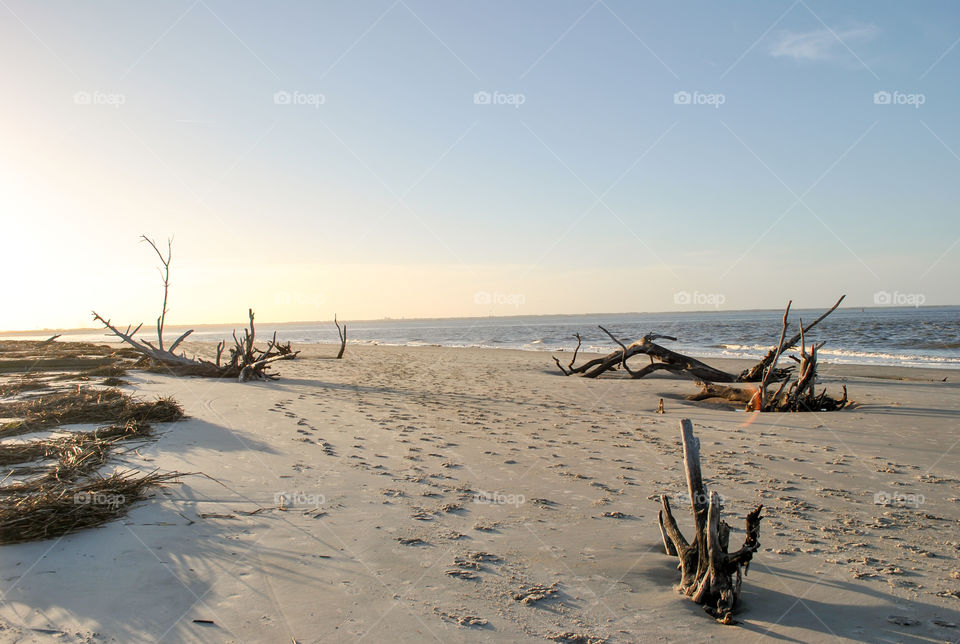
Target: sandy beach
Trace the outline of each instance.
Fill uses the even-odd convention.
[[[189,418],[161,426],[158,439],[123,456],[131,467],[189,473],[117,522],[57,539],[2,547],[0,641],[399,642],[536,641],[841,641],[936,642],[960,639],[959,465],[955,453],[960,374],[955,371],[822,365],[823,385],[847,385],[856,407],[828,414],[752,414],[683,401],[693,384],[673,377],[580,379],[560,375],[545,352],[421,347],[350,346],[344,360],[331,360],[333,346],[310,345],[296,361],[282,363],[280,381],[242,384],[132,372],[133,390],[142,397],[173,394]],[[701,441],[706,484],[721,494],[738,545],[746,512],[763,502],[762,544],[744,582],[736,626],[722,626],[673,589],[679,580],[675,559],[665,555],[657,524],[657,494],[684,492],[679,440],[679,419],[690,418]],[[679,512],[681,529],[690,529],[689,512]],[[662,397],[666,413],[654,413]]]

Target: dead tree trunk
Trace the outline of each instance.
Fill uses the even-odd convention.
[[[338,322],[335,313],[335,317],[334,321],[338,331],[338,335],[340,339],[341,343],[339,351],[335,359],[342,359],[343,354],[345,350],[347,335],[346,337],[347,328],[345,323],[342,328],[342,330]]]
[[[758,550],[762,505],[758,506],[746,516],[746,538],[743,546],[736,552],[728,552],[730,527],[720,516],[722,506],[718,493],[712,492],[708,495],[702,479],[700,457],[700,442],[693,434],[692,422],[685,418],[681,422],[681,436],[687,485],[696,532],[692,543],[686,540],[673,517],[667,495],[661,495],[662,508],[659,514],[659,525],[665,549],[668,554],[678,557],[681,574],[680,591],[704,607],[705,611],[724,624],[733,624],[732,614],[740,593],[742,582],[754,553]]]
[[[163,267],[161,271],[164,285],[164,293],[161,313],[157,321],[157,345],[145,339],[138,340],[134,337],[141,327],[142,323],[133,329],[129,325],[123,332],[93,310],[94,319],[100,322],[111,332],[140,353],[154,366],[161,366],[172,373],[222,378],[237,378],[242,382],[254,379],[275,379],[277,374],[267,374],[268,365],[278,360],[293,359],[299,352],[292,351],[289,344],[277,346],[276,331],[265,352],[255,347],[254,310],[248,309],[249,329],[244,329],[244,337],[241,342],[234,331],[233,338],[236,345],[230,351],[231,358],[227,364],[220,364],[225,343],[221,341],[217,347],[216,363],[196,357],[190,359],[184,354],[176,354],[176,349],[194,330],[189,330],[180,335],[168,348],[164,348],[163,336],[170,283],[169,278],[172,249],[172,240],[168,240],[168,252],[165,258],[152,239],[142,236],[143,240],[150,244],[159,257]]]
[[[157,333],[158,347],[160,351],[164,351],[164,346],[163,333],[165,321],[165,317],[168,310],[167,306],[170,281],[170,267],[172,259],[172,238],[168,238],[168,251],[165,258],[154,241],[142,234],[141,240],[147,242],[153,249],[156,253],[163,267],[160,272],[163,279],[164,291],[164,295],[161,309],[161,313],[157,320]],[[170,349],[173,351],[174,347]]]

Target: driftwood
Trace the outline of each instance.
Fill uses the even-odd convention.
[[[667,495],[661,495],[662,508],[659,514],[659,525],[666,553],[678,557],[681,574],[680,591],[704,607],[705,611],[724,624],[733,624],[732,615],[740,593],[743,578],[746,574],[754,553],[760,548],[759,540],[762,505],[759,505],[746,516],[746,536],[743,546],[735,552],[728,552],[730,529],[728,524],[720,518],[722,504],[716,491],[708,494],[702,479],[700,457],[700,442],[693,434],[692,422],[685,418],[681,422],[681,436],[687,485],[695,527],[693,542],[688,542],[681,532],[672,513]]]
[[[577,367],[573,366],[576,358],[576,351],[569,365],[565,369],[555,356],[553,359],[564,375],[580,375],[587,378],[595,378],[608,371],[623,368],[631,378],[642,378],[656,371],[663,370],[699,381],[729,383],[740,382],[738,376],[710,366],[701,361],[684,355],[666,348],[653,341],[661,339],[676,341],[676,337],[653,333],[648,334],[636,342],[626,345],[602,326],[598,327],[622,348],[603,357],[593,359]],[[632,370],[627,363],[629,359],[640,354],[648,356],[651,362],[638,370]],[[580,337],[577,333],[578,349],[580,345]]]
[[[839,307],[840,303],[844,300],[845,295],[842,295],[832,307],[811,323],[805,327],[801,324],[800,332],[796,333],[789,341],[785,343],[781,341],[780,346],[772,348],[761,361],[749,369],[741,373],[739,380],[741,382],[756,382],[761,380],[763,371],[775,362],[779,347],[784,349],[795,346],[805,332],[806,334]]]
[[[582,341],[580,334],[574,334],[578,344],[570,362],[565,368],[554,355],[553,360],[564,375],[579,375],[583,377],[595,378],[608,371],[623,368],[631,378],[641,378],[655,371],[663,370],[707,383],[737,383],[760,382],[767,376],[768,380],[779,381],[790,375],[792,367],[780,368],[774,364],[781,353],[798,342],[803,333],[807,333],[837,308],[846,296],[842,296],[831,308],[805,327],[788,341],[784,341],[786,326],[780,340],[760,362],[739,374],[732,374],[710,366],[700,361],[663,347],[656,340],[677,341],[676,337],[650,332],[638,341],[626,345],[603,326],[598,327],[621,348],[599,358],[593,359],[579,366],[574,366]],[[639,354],[648,355],[650,362],[639,370],[632,370],[626,361]]]
[[[335,359],[342,359],[343,354],[345,350],[346,342],[346,334],[347,328],[345,322],[341,330],[341,327],[337,320],[336,313],[335,316],[334,321],[338,331],[338,335],[340,339],[341,343],[339,351]]]
[[[838,399],[829,396],[825,388],[817,396],[816,389],[817,352],[826,342],[813,343],[808,354],[805,341],[805,328],[800,320],[800,359],[793,358],[799,362],[798,379],[785,390],[790,377],[784,378],[776,392],[771,397],[766,394],[767,377],[762,381],[755,398],[747,405],[747,411],[832,411],[843,409],[848,402],[846,385],[842,386],[842,397]],[[787,313],[785,313],[783,328],[787,327]],[[777,356],[771,366],[771,370],[775,368]]]
[[[155,368],[161,368],[179,375],[192,375],[221,378],[236,378],[242,382],[255,379],[276,379],[277,374],[267,374],[268,365],[275,361],[295,358],[299,351],[292,351],[289,343],[278,345],[275,331],[266,351],[254,346],[255,337],[254,314],[252,309],[248,309],[249,329],[245,329],[242,340],[233,332],[234,347],[230,349],[229,362],[221,363],[225,342],[218,343],[215,363],[198,357],[189,358],[182,352],[177,355],[176,350],[187,337],[193,333],[192,329],[181,334],[169,347],[165,349],[163,335],[170,283],[170,269],[172,254],[172,240],[168,240],[167,255],[163,255],[153,240],[143,236],[142,240],[147,242],[157,254],[163,267],[160,271],[164,287],[164,293],[161,313],[157,320],[157,340],[155,344],[148,340],[135,338],[143,323],[132,329],[129,324],[124,332],[96,312],[92,312],[95,320],[100,322],[111,332],[142,355]]]
[[[139,328],[131,330],[129,326],[123,332],[109,321],[93,311],[94,319],[101,322],[108,330],[142,354],[154,368],[161,368],[177,375],[190,375],[219,378],[236,378],[241,382],[258,379],[277,379],[278,375],[265,372],[273,361],[294,359],[300,351],[291,351],[287,345],[282,349],[277,348],[276,331],[266,350],[262,350],[254,346],[255,335],[254,312],[249,309],[249,329],[244,329],[244,335],[242,339],[233,334],[235,346],[229,350],[229,361],[221,362],[225,342],[218,343],[216,361],[212,362],[198,357],[190,358],[183,353],[177,354],[173,352],[179,345],[193,330],[187,331],[174,342],[169,350],[162,350],[148,340],[137,340],[134,336]]]
[[[799,333],[787,339],[789,314],[792,302],[788,302],[783,318],[780,336],[777,343],[759,363],[737,375],[710,366],[701,361],[668,349],[654,341],[660,339],[675,341],[675,337],[652,333],[628,345],[602,326],[598,327],[621,348],[601,357],[590,360],[579,366],[574,366],[582,343],[580,333],[575,334],[578,343],[566,368],[555,355],[553,359],[564,376],[577,375],[593,379],[608,371],[622,369],[632,379],[642,378],[656,371],[663,371],[693,379],[700,387],[700,391],[687,397],[691,402],[717,398],[745,405],[746,411],[831,411],[844,408],[848,401],[845,386],[841,399],[830,398],[824,389],[819,395],[815,392],[817,359],[817,352],[825,342],[814,344],[808,354],[805,343],[805,335],[839,306],[845,296],[841,296],[833,306],[806,327],[801,319]],[[788,356],[799,365],[798,380],[788,387],[794,366],[780,367],[779,360],[799,340],[801,357]],[[639,369],[632,368],[627,360],[639,354],[647,355],[650,362]],[[714,383],[737,384],[759,382],[757,388],[749,387],[741,388],[719,385]],[[767,389],[778,383],[778,388],[771,396]]]
[[[688,395],[686,399],[690,401],[700,401],[715,398],[721,398],[732,402],[749,403],[754,400],[756,396],[756,392],[752,389],[738,388],[699,381],[700,391],[695,394]]]

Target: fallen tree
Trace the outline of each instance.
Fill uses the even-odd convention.
[[[242,339],[233,333],[234,346],[229,349],[229,361],[222,362],[223,352],[226,346],[225,341],[218,343],[215,362],[196,357],[190,358],[184,353],[177,354],[176,350],[193,332],[192,328],[181,334],[168,348],[164,347],[164,328],[170,280],[170,268],[172,253],[172,240],[168,240],[168,251],[165,257],[154,242],[146,236],[142,236],[142,240],[150,244],[160,259],[162,266],[161,274],[164,286],[164,295],[161,313],[157,320],[157,339],[156,344],[148,340],[135,338],[143,323],[132,329],[128,326],[124,332],[96,312],[92,312],[95,320],[100,322],[112,333],[140,353],[152,368],[160,368],[175,374],[222,378],[236,378],[241,382],[258,379],[276,379],[279,375],[266,373],[270,364],[276,361],[294,359],[300,351],[292,351],[289,343],[278,345],[276,331],[265,350],[257,348],[254,343],[256,336],[253,310],[248,308],[249,328],[244,330]]]
[[[631,378],[639,379],[657,371],[663,371],[692,379],[700,385],[702,391],[687,398],[696,401],[721,397],[729,402],[746,403],[747,410],[776,411],[828,411],[842,408],[847,404],[846,388],[841,399],[832,399],[823,391],[817,396],[815,392],[817,352],[823,345],[823,341],[813,345],[807,354],[804,337],[840,305],[845,296],[841,296],[832,307],[805,327],[800,320],[799,331],[793,336],[786,338],[790,303],[786,307],[779,342],[755,365],[737,374],[718,369],[696,359],[669,349],[656,342],[660,340],[677,341],[676,337],[655,333],[650,333],[628,345],[602,326],[598,327],[621,348],[575,367],[576,359],[583,342],[579,332],[573,336],[578,340],[572,358],[565,368],[556,356],[552,358],[564,376],[577,375],[587,378],[596,378],[609,371],[622,370]],[[779,359],[800,340],[801,358],[789,357],[800,365],[798,381],[789,388],[785,388],[794,370],[794,366],[779,367]],[[639,354],[649,357],[649,363],[638,369],[633,368],[628,361]],[[759,387],[746,389],[713,384],[760,383]],[[772,383],[780,383],[780,387],[773,396],[767,396],[767,388]]]
[[[598,327],[621,347],[605,356],[591,360],[579,366],[574,366],[582,341],[580,334],[575,334],[577,343],[572,359],[565,369],[556,356],[552,357],[563,375],[578,375],[589,378],[595,378],[608,371],[622,368],[633,378],[641,378],[655,371],[663,370],[697,380],[713,383],[759,382],[783,349],[795,345],[804,333],[808,333],[838,307],[846,296],[841,296],[831,308],[799,332],[787,342],[782,341],[755,365],[739,374],[732,374],[710,366],[700,361],[668,349],[653,341],[663,339],[677,342],[676,337],[651,332],[636,342],[626,345],[603,327]],[[627,367],[627,360],[639,354],[648,355],[651,363],[636,371]],[[774,367],[769,375],[778,381],[788,374],[791,368],[781,369]]]
[[[735,552],[728,552],[730,528],[720,517],[723,506],[716,491],[708,493],[702,479],[700,457],[700,441],[694,436],[692,423],[687,419],[681,419],[681,434],[685,472],[695,529],[693,541],[689,543],[681,532],[673,515],[667,495],[661,495],[661,508],[658,519],[666,554],[678,557],[681,579],[678,589],[720,622],[726,624],[734,623],[732,615],[741,590],[742,579],[746,574],[753,556],[760,546],[759,540],[762,505],[759,505],[746,516],[746,536],[743,546]]]

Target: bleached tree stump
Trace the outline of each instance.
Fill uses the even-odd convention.
[[[700,460],[700,442],[694,435],[691,420],[681,419],[681,432],[685,472],[695,525],[695,535],[692,543],[686,540],[673,517],[667,495],[661,495],[662,508],[659,514],[659,525],[666,553],[678,557],[682,575],[679,590],[703,607],[710,614],[723,624],[733,624],[732,613],[739,597],[743,577],[747,572],[754,553],[758,550],[762,505],[758,506],[746,516],[746,537],[743,546],[737,552],[728,552],[730,527],[720,517],[722,506],[717,492],[708,494],[702,480]]]

